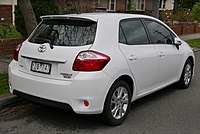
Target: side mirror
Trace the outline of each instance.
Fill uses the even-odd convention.
[[[182,44],[181,39],[180,39],[176,37],[174,39],[174,44],[177,48],[179,51],[179,46]]]

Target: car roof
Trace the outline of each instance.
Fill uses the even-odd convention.
[[[75,14],[59,15],[53,15],[41,16],[41,19],[45,19],[50,18],[48,19],[53,18],[51,19],[56,18],[78,18],[87,19],[91,20],[96,21],[100,19],[105,19],[103,18],[107,19],[118,20],[129,18],[143,18],[156,19],[150,16],[138,14],[133,14],[117,13],[81,13],[79,14]]]

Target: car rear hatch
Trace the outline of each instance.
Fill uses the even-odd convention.
[[[66,80],[72,80],[78,73],[77,71],[73,71],[72,67],[75,59],[78,54],[82,51],[88,50],[93,44],[95,39],[97,24],[97,22],[88,19],[68,17],[45,17],[42,21],[38,27],[37,27],[33,33],[22,45],[19,55],[19,70],[25,73],[48,78]]]

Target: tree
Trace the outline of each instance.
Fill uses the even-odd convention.
[[[32,5],[33,10],[35,14],[36,19],[38,23],[41,21],[40,16],[49,15],[60,14],[60,11],[56,0],[30,0]]]
[[[181,8],[183,8],[192,9],[195,3],[199,1],[200,0],[178,0],[181,2],[179,4]]]
[[[18,31],[25,37],[30,34],[39,22],[41,21],[40,16],[47,15],[60,14],[60,12],[57,1],[59,0],[18,0],[18,5],[16,6],[15,15],[16,19],[15,22],[17,31]]]
[[[192,11],[193,17],[200,22],[200,1],[194,5]]]
[[[152,16],[156,17],[154,18],[159,18],[159,8],[160,0],[152,0]]]
[[[191,10],[192,9],[194,4],[200,0],[174,0],[174,4],[173,13],[175,13],[181,8],[190,9]]]
[[[174,0],[174,2],[173,13],[175,14],[178,10],[180,2],[180,0]]]
[[[30,35],[30,34],[34,29],[37,25],[36,17],[35,16],[30,0],[18,0],[19,7],[24,18],[25,25],[26,29],[28,35]]]

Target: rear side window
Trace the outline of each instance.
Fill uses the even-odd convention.
[[[170,32],[167,28],[160,24],[156,22],[148,20],[146,20],[144,21],[147,27],[150,34],[151,40],[152,38],[152,43],[157,44],[172,44],[173,42],[172,34]]]
[[[149,42],[146,32],[142,23],[140,20],[124,20],[126,21],[121,21],[120,26],[119,37],[119,41],[120,43],[124,43],[129,45],[136,45],[145,44],[149,44]],[[125,42],[126,40],[126,43]]]
[[[56,19],[51,19],[53,20],[44,20],[38,27],[32,36],[29,40],[29,42],[41,44],[46,43],[51,43],[51,45],[58,46],[81,46],[91,44],[94,42],[96,31],[97,23],[93,21],[77,20]]]

